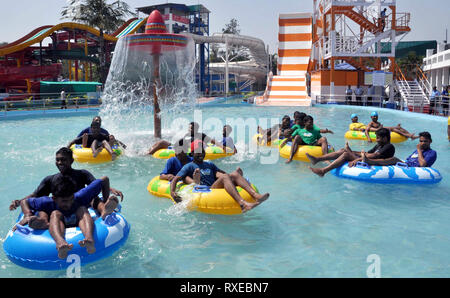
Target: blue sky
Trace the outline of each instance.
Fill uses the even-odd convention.
[[[279,13],[302,12],[311,12],[313,0],[279,0],[275,1],[265,0],[220,0],[188,1],[171,1],[125,0],[133,8],[169,2],[190,4],[202,4],[211,11],[210,20],[210,33],[219,32],[231,18],[237,18],[242,34],[252,36],[262,39],[269,47],[271,54],[277,50],[278,26],[278,17]],[[2,0],[2,8],[0,12],[0,42],[11,42],[21,37],[36,28],[45,25],[54,25],[64,21],[60,19],[60,12],[66,4],[66,0]],[[411,25],[412,31],[402,40],[435,40],[442,41],[445,37],[445,28],[449,28],[449,40],[450,38],[450,0],[397,0],[397,12],[411,12]]]

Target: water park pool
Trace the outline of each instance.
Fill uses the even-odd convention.
[[[105,175],[111,178],[111,186],[121,190],[125,196],[122,206],[122,213],[131,225],[131,232],[125,245],[111,257],[82,267],[80,277],[194,277],[366,277],[369,266],[368,256],[377,255],[380,261],[381,277],[450,277],[450,219],[448,215],[450,210],[450,147],[446,134],[446,119],[392,110],[330,105],[310,108],[278,107],[257,107],[250,105],[201,107],[203,121],[212,115],[225,122],[227,117],[247,119],[279,119],[286,114],[291,115],[297,109],[313,116],[317,126],[335,131],[326,137],[335,148],[341,148],[345,143],[344,135],[348,128],[351,113],[358,113],[360,121],[368,123],[371,110],[378,110],[380,122],[391,127],[398,123],[412,132],[429,131],[433,138],[432,148],[438,152],[438,159],[434,166],[443,175],[443,181],[434,185],[399,185],[371,184],[341,179],[329,174],[322,179],[311,173],[307,163],[296,162],[286,165],[284,159],[278,157],[277,149],[249,152],[247,144],[255,132],[247,131],[244,139],[239,139],[237,131],[233,131],[239,151],[237,155],[214,161],[217,166],[229,172],[239,166],[260,191],[270,193],[270,199],[248,213],[234,216],[214,215],[186,211],[182,205],[174,206],[170,200],[150,195],[146,189],[149,180],[159,174],[166,162],[142,154],[150,147],[152,127],[143,125],[132,129],[112,129],[106,118],[102,125],[130,147],[117,161],[107,164],[73,164],[74,168],[85,168],[98,177]],[[0,240],[2,244],[8,231],[14,224],[19,212],[7,210],[11,200],[22,198],[32,192],[44,177],[57,172],[54,162],[55,151],[65,145],[84,128],[88,126],[96,111],[82,114],[38,115],[19,118],[6,116],[0,123],[0,191],[3,195],[0,211]],[[35,271],[21,268],[9,261],[2,248],[0,255],[0,277],[65,277],[66,271]],[[405,158],[416,148],[417,140],[396,144],[396,157]],[[369,149],[372,145],[359,141],[348,141],[353,149]],[[212,131],[205,130],[208,135],[220,137],[221,126]],[[268,123],[264,121],[260,125],[267,128]],[[163,129],[163,136],[169,132]]]

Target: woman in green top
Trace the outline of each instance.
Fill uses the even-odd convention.
[[[328,142],[326,138],[321,135],[321,133],[334,133],[330,130],[326,129],[321,129],[314,125],[313,116],[308,115],[301,119],[296,119],[296,124],[292,128],[296,128],[294,132],[291,134],[292,144],[290,156],[286,163],[290,163],[292,160],[294,155],[298,149],[299,144],[300,145],[321,146],[323,154],[328,154]],[[280,146],[281,148],[286,144],[288,140],[286,138]]]

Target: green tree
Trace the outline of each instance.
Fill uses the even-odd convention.
[[[403,73],[407,80],[408,79],[413,79],[417,77],[417,68],[422,66],[423,60],[424,56],[418,56],[415,51],[410,51],[405,57],[397,59],[396,63],[399,67]]]
[[[99,52],[100,68],[99,70],[102,84],[106,81],[107,71],[108,67],[106,59],[106,54],[104,38],[104,33],[112,33],[121,25],[126,21],[127,17],[133,15],[127,3],[123,1],[117,0],[111,3],[105,0],[70,0],[68,6],[64,7],[61,13],[63,19],[69,19],[72,21],[82,23],[99,29],[100,33],[99,44],[100,49]]]
[[[239,35],[240,33],[239,25],[237,20],[233,18],[232,18],[229,23],[224,26],[226,27],[222,29],[222,33],[230,34],[234,34]]]
[[[245,47],[239,46],[229,45],[229,58],[228,56],[229,61],[244,61],[249,60],[249,56],[248,51]],[[225,25],[226,26],[222,29],[222,33],[227,34],[241,35],[240,34],[240,30],[238,21],[236,19],[232,18],[229,23]],[[222,49],[217,52],[217,56],[225,56],[225,49]],[[222,59],[217,59],[220,60]]]

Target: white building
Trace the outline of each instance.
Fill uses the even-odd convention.
[[[423,60],[423,69],[428,79],[431,88],[436,86],[438,91],[442,91],[443,86],[447,86],[450,85],[449,75],[450,73],[450,49],[445,50],[445,44],[437,44],[437,53],[434,54],[434,50],[432,49],[427,50],[426,56]]]

